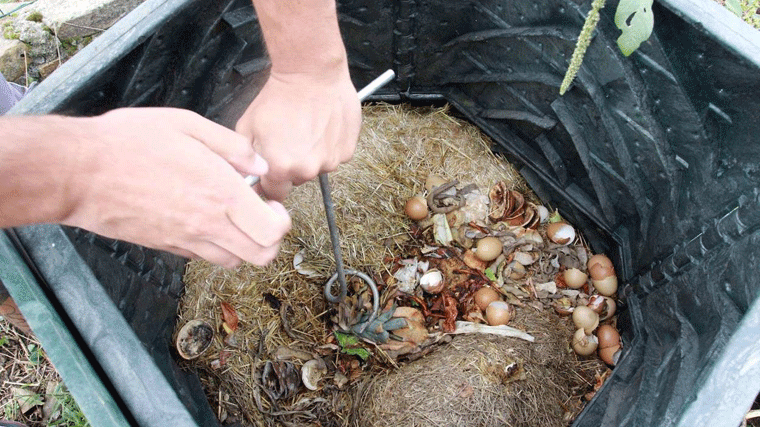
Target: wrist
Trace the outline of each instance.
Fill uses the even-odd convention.
[[[4,183],[0,183],[0,193],[2,193],[2,226],[12,226],[36,223],[62,223],[75,208],[82,194],[75,178],[83,155],[86,151],[81,135],[85,126],[79,122],[87,119],[66,118],[58,116],[43,116],[41,117],[5,117],[1,126],[5,129],[12,129],[7,134],[9,141],[0,150],[0,168],[8,178]]]
[[[305,0],[293,1],[271,0],[253,0],[265,40],[268,53],[272,62],[272,72],[281,75],[302,75],[314,78],[335,73],[348,68],[346,51],[339,28],[335,0]]]

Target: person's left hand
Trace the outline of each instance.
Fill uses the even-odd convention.
[[[281,201],[288,195],[292,185],[299,185],[314,178],[320,173],[334,171],[339,164],[350,160],[354,152],[361,124],[361,111],[357,93],[350,80],[347,67],[343,66],[333,74],[315,77],[307,74],[282,74],[273,71],[264,87],[236,124],[236,131],[251,139],[255,150],[269,163],[269,172],[262,178],[261,185],[265,195],[271,199]]]

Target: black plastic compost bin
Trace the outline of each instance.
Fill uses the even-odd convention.
[[[566,0],[347,0],[339,2],[340,21],[357,88],[391,67],[399,77],[374,98],[392,102],[449,103],[498,142],[498,149],[517,165],[538,195],[581,229],[595,251],[611,254],[623,285],[620,294],[625,306],[619,319],[626,351],[607,383],[575,421],[575,426],[737,426],[760,390],[760,312],[758,274],[760,267],[760,213],[757,187],[760,176],[760,34],[711,0],[662,0],[654,3],[655,33],[628,59],[614,45],[619,33],[612,22],[617,1],[608,2],[575,84],[564,97],[557,93],[590,2]],[[185,259],[63,227],[46,225],[13,229],[0,238],[1,275],[94,425],[188,426],[217,424],[196,376],[176,369],[169,348]],[[17,114],[57,113],[88,116],[123,106],[165,105],[188,108],[231,126],[266,78],[268,63],[250,1],[148,0],[44,81],[13,111]]]

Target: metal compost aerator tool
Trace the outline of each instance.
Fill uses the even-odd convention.
[[[379,308],[379,294],[375,283],[367,274],[354,270],[344,270],[338,231],[336,224],[334,205],[332,201],[330,186],[327,173],[320,173],[319,180],[332,246],[337,272],[325,283],[324,296],[330,302],[339,304],[346,296],[347,292],[346,273],[352,276],[357,276],[367,283],[371,289],[373,297],[373,311],[365,326],[371,323],[376,316]],[[394,71],[389,69],[379,76],[358,92],[359,101],[363,101],[389,82],[395,77]],[[260,183],[260,177],[249,175],[245,177],[245,181],[250,187]],[[340,292],[336,297],[332,292],[332,287],[336,280],[340,283]]]
[[[320,187],[322,194],[332,245],[333,252],[336,264],[336,272],[328,281],[325,285],[324,294],[325,298],[330,302],[337,303],[341,302],[346,296],[347,292],[346,273],[361,278],[371,289],[373,297],[373,312],[365,326],[372,322],[376,316],[379,308],[379,295],[376,285],[372,279],[367,275],[358,271],[350,270],[344,271],[338,231],[336,224],[334,205],[332,201],[330,186],[327,173],[323,173],[319,175]],[[360,101],[364,100],[390,81],[395,77],[395,73],[389,69],[371,82],[357,93]],[[337,296],[333,295],[332,286],[337,280],[340,285],[340,291]]]

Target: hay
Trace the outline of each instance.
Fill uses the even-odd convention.
[[[583,382],[578,372],[584,369],[568,351],[567,335],[572,333],[572,328],[552,313],[528,309],[521,312],[512,324],[528,331],[537,338],[535,343],[514,339],[480,335],[459,335],[449,344],[419,360],[410,363],[400,368],[365,380],[358,388],[358,406],[354,411],[357,417],[356,424],[363,426],[412,426],[419,425],[452,426],[565,426],[575,415],[570,405],[576,385]]]
[[[355,410],[360,402],[377,401],[372,395],[393,389],[393,382],[400,383],[420,366],[439,365],[436,370],[446,370],[445,358],[456,358],[456,351],[465,352],[470,341],[484,356],[514,354],[525,366],[526,379],[505,386],[482,382],[484,395],[473,396],[472,405],[462,407],[462,411],[475,410],[485,418],[463,417],[474,420],[487,420],[485,400],[492,398],[491,406],[504,408],[493,412],[509,420],[514,412],[531,425],[561,425],[565,410],[557,410],[557,401],[567,407],[571,394],[575,400],[588,390],[571,390],[579,385],[584,389],[592,375],[580,375],[582,367],[573,354],[567,353],[567,322],[550,311],[519,317],[526,329],[537,334],[563,335],[563,339],[547,339],[534,344],[515,344],[516,340],[464,337],[455,338],[450,347],[390,374],[389,366],[373,359],[363,367],[363,376],[342,390],[330,383],[318,392],[302,392],[286,401],[273,402],[263,393],[259,378],[263,364],[284,347],[309,355],[332,338],[326,324],[329,307],[323,297],[323,284],[335,269],[318,183],[310,182],[295,189],[286,204],[293,220],[293,228],[284,241],[278,258],[266,268],[244,265],[232,272],[200,260],[189,263],[185,274],[186,294],[181,304],[179,325],[199,317],[221,326],[220,302],[226,301],[236,309],[241,322],[232,347],[217,336],[211,348],[197,360],[183,363],[197,371],[221,420],[238,420],[257,425],[377,425],[377,417],[386,418],[384,405],[371,408],[363,416]],[[521,193],[530,193],[527,185],[512,166],[492,154],[489,140],[475,127],[451,117],[446,108],[413,108],[402,106],[377,105],[364,108],[364,124],[354,159],[329,176],[346,267],[378,274],[388,267],[386,260],[403,254],[411,222],[402,214],[405,199],[422,191],[427,175],[438,174],[487,189],[496,181],[505,181]],[[501,405],[506,396],[502,391],[523,384],[528,388],[517,393],[518,399],[530,399],[530,404]],[[301,268],[310,270],[319,277],[309,278],[294,271],[293,258],[300,251],[305,258]],[[476,385],[473,370],[468,370],[458,382]],[[497,422],[463,422],[457,425],[489,425]],[[553,396],[545,406],[539,400],[548,393]],[[546,332],[543,326],[547,321],[554,332]],[[544,423],[544,414],[551,413],[551,422]],[[421,417],[418,424],[435,425]],[[397,425],[412,425],[398,420]],[[398,408],[407,404],[398,400]]]

